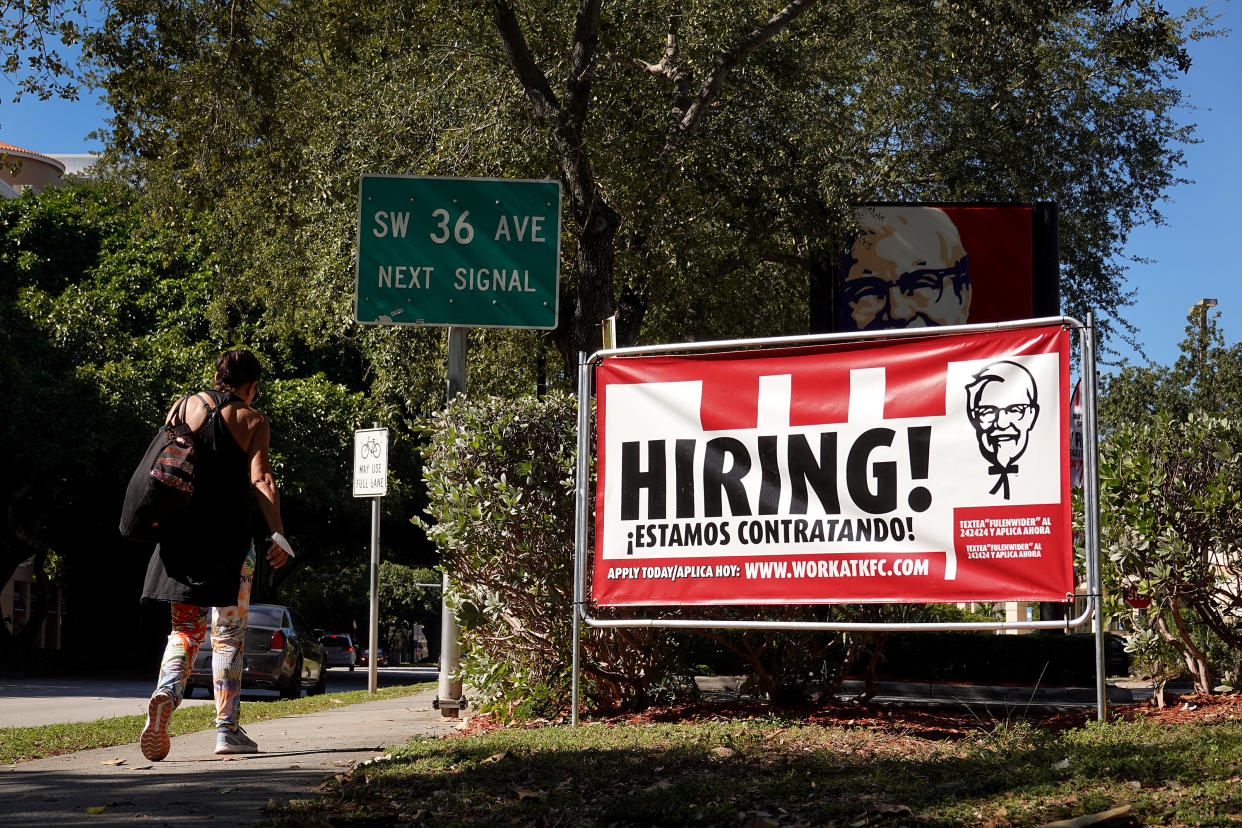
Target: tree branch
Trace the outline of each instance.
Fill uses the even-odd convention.
[[[778,264],[806,271],[810,271],[812,269],[810,261],[806,258],[791,254],[775,253],[766,253],[761,256],[762,260],[769,263]]]
[[[505,0],[492,0],[495,23],[507,58],[525,92],[532,103],[536,116],[548,126],[555,126],[560,112],[560,104],[546,77],[533,58],[514,11]]]
[[[684,112],[677,127],[682,135],[693,131],[716,96],[730,73],[748,56],[787,27],[795,19],[814,4],[817,0],[794,0],[764,23],[721,55],[700,89],[697,97]]]
[[[605,59],[615,64],[637,69],[675,82],[679,76],[685,74],[680,72],[676,66],[676,62],[679,55],[679,25],[682,17],[681,13],[677,12],[668,18],[669,26],[665,47],[659,62],[655,63],[650,63],[637,58],[631,58],[608,53],[602,55]]]
[[[668,67],[663,61],[653,64],[638,58],[626,57],[607,52],[602,54],[603,58],[611,63],[624,67],[637,69],[643,72],[671,80],[672,75]]]
[[[598,44],[599,23],[602,0],[580,0],[576,15],[571,52],[570,71],[566,83],[565,108],[569,115],[574,133],[580,136],[590,98],[590,73]]]

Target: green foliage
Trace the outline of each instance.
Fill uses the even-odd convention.
[[[359,6],[318,0],[266,6],[124,0],[90,41],[115,118],[108,145],[119,174],[141,177],[153,222],[180,228],[186,205],[206,210],[229,302],[260,314],[275,332],[316,342],[348,340],[369,355],[384,402],[424,416],[444,398],[428,361],[440,356],[434,331],[353,331],[351,312],[357,181],[361,172],[560,178],[565,185],[562,326],[552,337],[571,370],[578,349],[596,347],[598,321],[618,310],[622,343],[792,333],[807,329],[808,295],[832,275],[853,202],[873,199],[1055,201],[1060,205],[1063,294],[1068,312],[1095,308],[1113,319],[1125,306],[1123,248],[1133,227],[1159,219],[1160,197],[1178,181],[1182,147],[1194,133],[1174,117],[1184,104],[1175,79],[1190,67],[1185,44],[1209,34],[1199,9],[1174,18],[1153,2],[926,3],[871,0],[792,4],[761,40],[752,37],[774,12],[762,3],[689,5],[674,15],[649,2],[602,6],[598,21],[547,2]],[[501,333],[476,391],[512,394],[511,379],[530,374],[533,335]]]
[[[441,606],[441,573],[429,568],[412,568],[388,561],[381,561],[379,573],[379,589],[381,620],[388,632],[388,639],[402,644],[399,649],[406,650],[410,649],[412,624],[422,624],[425,634],[439,629]],[[433,642],[428,640],[429,651],[439,651],[438,642],[432,647]],[[399,648],[390,645],[390,655]]]
[[[1180,353],[1172,366],[1163,366],[1152,363],[1142,366],[1123,361],[1117,372],[1101,377],[1100,429],[1105,433],[1124,424],[1150,420],[1153,416],[1162,415],[1180,421],[1196,411],[1227,417],[1242,408],[1242,343],[1226,347],[1219,323],[1219,314],[1193,312],[1188,315],[1184,338],[1180,344]]]
[[[141,452],[177,389],[202,370],[215,346],[199,338],[207,335],[199,312],[207,271],[206,258],[194,244],[159,232],[136,234],[136,209],[125,191],[100,184],[26,195],[0,204],[0,373],[6,384],[0,399],[0,448],[7,460],[0,474],[0,497],[10,518],[0,532],[0,577],[6,578],[18,562],[32,557],[38,571],[59,555],[62,586],[87,575],[85,550],[124,547],[114,529],[129,465]],[[39,627],[28,623],[20,644]],[[9,643],[7,626],[0,634],[0,644]]]
[[[249,343],[267,364],[258,407],[272,420],[272,450],[287,532],[300,552],[296,565],[274,571],[261,567],[255,592],[276,601],[282,579],[301,571],[312,577],[326,570],[354,589],[348,596],[308,586],[308,595],[334,620],[353,621],[347,609],[365,603],[365,586],[349,577],[352,560],[365,560],[366,505],[348,497],[352,431],[377,419],[395,421],[394,411],[364,391],[362,357],[349,348],[316,349],[301,341],[276,342],[269,329],[221,308],[215,260],[203,245],[202,222],[190,216],[176,229],[149,225],[132,189],[94,182],[0,202],[0,377],[0,446],[7,460],[0,472],[0,497],[10,518],[0,530],[0,578],[26,558],[67,587],[78,618],[86,619],[96,603],[137,588],[145,556],[118,537],[115,526],[126,481],[156,427],[177,396],[210,386],[214,359],[222,349]],[[407,513],[421,502],[415,441],[396,421],[391,443],[389,514]],[[390,530],[407,563],[417,562],[427,551],[404,519]],[[0,644],[9,643],[7,625],[0,634]]]
[[[16,82],[16,101],[24,94],[33,94],[43,100],[56,96],[75,100],[84,79],[82,69],[74,64],[72,53],[80,43],[87,27],[85,0],[66,0],[59,2],[44,0],[9,0],[0,9],[0,68],[9,83]],[[0,153],[0,164],[9,161]]]
[[[457,609],[463,636],[462,678],[480,694],[481,709],[505,716],[553,715],[568,702],[570,682],[576,420],[574,399],[552,392],[542,400],[459,397],[429,422],[424,472],[429,501],[428,520],[416,519],[440,548],[450,580],[449,603]],[[600,705],[646,704],[653,684],[671,672],[665,662],[675,651],[655,645],[655,636],[629,631],[593,631],[583,637],[583,668],[588,696]]]
[[[450,579],[449,604],[456,608],[463,635],[462,679],[479,690],[482,710],[518,715],[549,713],[564,703],[568,682],[573,549],[574,405],[569,396],[551,395],[543,401],[458,398],[428,424],[431,438],[424,453],[430,522],[418,521],[440,549]]]
[[[1102,378],[1100,422],[1104,438],[1100,450],[1102,534],[1105,578],[1112,594],[1110,612],[1132,630],[1126,645],[1141,672],[1167,678],[1188,669],[1201,690],[1212,689],[1213,676],[1224,676],[1226,686],[1236,686],[1242,663],[1242,567],[1239,536],[1242,426],[1233,418],[1242,402],[1242,346],[1225,347],[1216,316],[1204,309],[1191,311],[1179,357],[1172,366],[1123,364],[1119,372]],[[1130,611],[1119,599],[1124,594],[1153,598],[1151,609]]]
[[[1115,428],[1100,448],[1101,546],[1106,557],[1106,590],[1114,595],[1128,593],[1152,599],[1148,613],[1136,613],[1130,647],[1140,659],[1159,659],[1157,641],[1172,647],[1191,673],[1200,692],[1211,692],[1213,675],[1224,669],[1236,672],[1236,665],[1209,658],[1210,641],[1213,636],[1236,652],[1242,652],[1242,536],[1242,422],[1193,413],[1180,422],[1161,416]]]

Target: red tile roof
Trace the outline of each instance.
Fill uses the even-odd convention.
[[[0,140],[0,154],[11,152],[15,152],[45,160],[60,167],[63,171],[65,166],[63,163],[51,156],[4,142]]]

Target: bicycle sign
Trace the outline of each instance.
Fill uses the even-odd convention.
[[[352,495],[356,497],[370,497],[385,496],[387,488],[388,429],[362,429],[354,432],[353,473]]]

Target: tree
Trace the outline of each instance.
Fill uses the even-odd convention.
[[[1105,441],[1100,451],[1101,537],[1106,555],[1107,588],[1111,593],[1150,598],[1152,605],[1131,636],[1131,646],[1140,650],[1158,637],[1175,650],[1194,680],[1196,692],[1212,693],[1214,673],[1225,666],[1209,657],[1209,636],[1214,636],[1237,653],[1242,653],[1242,422],[1193,413],[1181,421],[1160,414],[1146,421],[1119,426]]]
[[[617,311],[622,342],[806,330],[810,297],[819,297],[833,273],[853,202],[862,199],[1056,200],[1061,204],[1064,297],[1071,313],[1094,307],[1114,317],[1126,302],[1118,257],[1133,226],[1158,219],[1157,201],[1177,179],[1181,146],[1193,133],[1173,119],[1181,98],[1171,79],[1189,66],[1185,42],[1205,34],[1198,12],[1175,20],[1154,3],[1038,2],[911,3],[798,0],[779,10],[754,2],[724,7],[578,4],[572,12],[555,4],[491,0],[449,10],[437,4],[369,8],[312,0],[280,5],[183,3],[174,10],[152,0],[124,0],[92,43],[116,118],[109,138],[116,159],[137,163],[147,192],[167,222],[185,202],[211,211],[229,292],[288,332],[361,341],[377,365],[410,363],[387,354],[439,356],[438,338],[425,331],[355,332],[349,322],[356,180],[363,171],[560,178],[566,190],[564,320],[554,339],[570,369],[577,350],[595,348],[599,320]],[[415,406],[439,395],[429,377],[404,371],[378,380]],[[487,352],[502,369],[479,378],[488,389],[517,374],[538,348],[524,345]]]
[[[247,342],[267,361],[261,405],[273,424],[273,458],[288,532],[300,553],[295,565],[276,570],[261,565],[254,589],[254,600],[278,599],[284,579],[306,577],[322,569],[342,571],[337,555],[365,560],[366,506],[348,497],[352,429],[392,415],[372,400],[364,380],[362,359],[339,347],[324,353],[296,341],[276,342],[262,327],[219,305],[212,278],[215,262],[202,245],[198,222],[187,220],[188,232],[142,227],[142,212],[128,187],[87,183],[0,202],[0,372],[6,384],[0,398],[0,449],[7,460],[0,472],[4,520],[0,527],[0,580],[7,581],[18,564],[29,559],[36,569],[34,612],[23,631],[0,627],[0,649],[25,647],[38,629],[46,599],[47,562],[59,558],[73,611],[71,619],[90,631],[94,612],[137,613],[137,595],[148,550],[124,542],[115,529],[127,479],[174,398],[209,385],[215,356],[223,349]],[[420,467],[407,429],[392,440],[393,472],[386,504],[387,532],[405,563],[425,563],[431,550],[401,516],[420,505],[415,486]]]
[[[1175,420],[1184,420],[1190,413],[1198,411],[1221,417],[1231,416],[1242,407],[1242,345],[1226,346],[1219,325],[1220,313],[1200,317],[1195,313],[1190,314],[1178,357],[1170,367],[1153,364],[1135,365],[1123,360],[1116,372],[1101,376],[1100,428],[1104,433],[1128,423],[1144,422],[1161,413]]]
[[[1214,675],[1231,671],[1234,683],[1242,655],[1242,527],[1242,428],[1234,417],[1242,395],[1242,347],[1225,347],[1215,317],[1198,319],[1192,312],[1178,359],[1172,366],[1123,364],[1117,373],[1103,378],[1099,421],[1104,437],[1100,450],[1101,536],[1107,555],[1104,571],[1110,593],[1151,599],[1151,609],[1131,614],[1118,604],[1113,613],[1132,625],[1130,647],[1143,656],[1157,655],[1161,645],[1168,647],[1194,678],[1198,691],[1211,692]],[[1215,652],[1214,641],[1224,645],[1225,654]]]
[[[76,99],[83,81],[82,70],[72,55],[79,45],[87,29],[85,3],[81,0],[66,0],[59,2],[44,0],[8,0],[0,6],[0,62],[4,75],[17,80],[16,102],[24,94],[35,94],[41,99],[56,97]]]
[[[389,653],[396,664],[403,656],[413,656],[411,649],[413,624],[420,624],[427,630],[438,631],[441,602],[440,575],[430,568],[413,568],[382,560],[379,573],[379,603],[384,625],[388,633]]]

